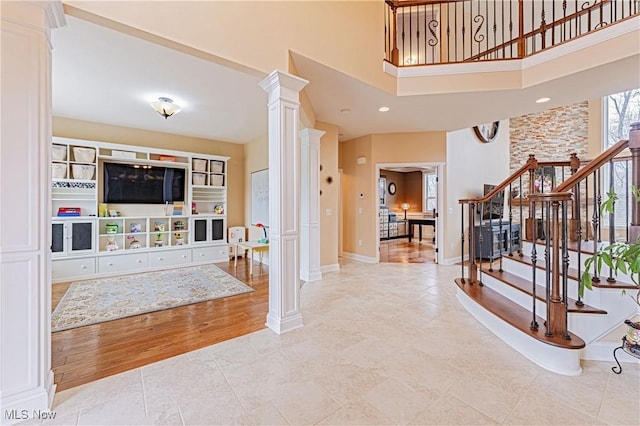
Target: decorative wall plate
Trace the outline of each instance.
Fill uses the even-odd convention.
[[[481,124],[472,128],[476,136],[480,141],[484,143],[488,143],[493,141],[497,135],[499,126],[499,121],[493,121],[495,122]]]

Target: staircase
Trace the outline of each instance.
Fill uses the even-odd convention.
[[[599,207],[603,198],[602,193],[613,191],[613,186],[603,191],[603,171],[620,161],[626,162],[632,180],[627,186],[640,187],[640,123],[631,130],[630,141],[621,141],[590,162],[581,163],[574,155],[567,161],[554,162],[552,167],[566,168],[566,179],[546,193],[535,193],[535,181],[539,170],[550,164],[538,162],[531,156],[525,165],[483,198],[460,200],[464,218],[462,228],[463,254],[465,241],[469,242],[468,261],[462,261],[461,277],[456,279],[458,300],[480,322],[509,345],[543,368],[563,375],[577,375],[581,373],[580,359],[613,361],[613,349],[620,345],[622,322],[640,313],[639,307],[629,295],[623,295],[622,290],[634,291],[638,289],[628,276],[613,277],[605,266],[601,272],[602,276],[594,278],[593,289],[580,298],[579,289],[584,260],[602,246],[623,238],[636,237],[640,230],[640,208],[632,203],[630,224],[623,233],[611,218],[608,229]],[[508,223],[500,224],[506,228],[518,222],[527,234],[518,253],[500,250],[500,256],[479,261],[477,253],[483,253],[481,231],[478,250],[476,242],[476,212],[488,205],[492,212],[491,199],[505,189],[514,187],[532,195],[518,203],[509,202]],[[619,359],[624,362],[640,362],[626,353]],[[598,243],[603,233],[609,233],[610,240]],[[479,225],[496,227],[491,219]],[[535,223],[540,223],[543,231],[540,236]],[[523,207],[518,210],[513,209],[513,203]]]

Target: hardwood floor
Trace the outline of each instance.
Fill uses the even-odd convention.
[[[59,332],[52,333],[52,364],[58,391],[66,389],[223,341],[265,328],[265,322],[268,309],[268,266],[254,262],[253,276],[249,276],[249,264],[246,258],[239,258],[237,268],[233,267],[233,261],[216,265],[241,281],[254,288],[253,292],[135,316]],[[52,295],[53,310],[71,283],[53,284]]]
[[[424,239],[421,242],[416,239],[409,243],[407,238],[400,238],[396,239],[386,240],[380,242],[380,262],[401,263],[435,263],[435,251],[434,244]]]

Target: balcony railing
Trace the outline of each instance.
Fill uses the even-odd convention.
[[[636,0],[526,0],[438,0],[434,1],[386,0],[385,25],[385,44],[386,60],[397,66],[405,66],[516,59],[526,57],[598,30],[606,26],[640,15],[640,1]]]

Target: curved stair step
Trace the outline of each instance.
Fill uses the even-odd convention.
[[[493,290],[487,287],[476,284],[463,283],[461,278],[456,278],[455,281],[459,288],[479,305],[513,327],[541,342],[554,346],[567,349],[581,349],[585,347],[585,342],[578,336],[570,332],[569,333],[571,340],[565,340],[561,335],[545,336],[544,318],[536,317],[539,326],[538,330],[531,330],[530,325],[532,318],[531,312]]]
[[[492,271],[483,271],[483,274],[489,275],[502,282],[528,295],[532,295],[532,285],[531,281],[514,274],[505,271],[501,272],[496,270]],[[606,315],[607,311],[597,308],[585,304],[581,306],[577,305],[577,300],[568,297],[568,312],[573,313],[578,313],[601,314]],[[536,285],[536,299],[545,302],[545,287],[541,285]]]

